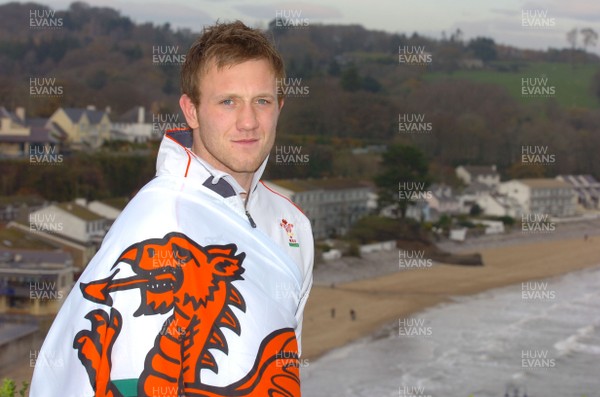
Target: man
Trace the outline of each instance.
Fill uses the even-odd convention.
[[[313,243],[309,220],[290,202],[259,182],[275,138],[275,128],[284,100],[278,94],[278,82],[284,81],[283,61],[263,33],[239,23],[218,24],[206,29],[189,51],[181,75],[182,92],[180,105],[190,129],[169,131],[164,136],[157,159],[157,175],[134,198],[113,225],[100,248],[63,305],[38,355],[30,397],[104,396],[300,396],[298,357],[303,311],[312,281]]]

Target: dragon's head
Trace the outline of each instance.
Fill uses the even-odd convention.
[[[84,296],[91,300],[112,305],[112,300],[108,293],[118,290],[140,289],[142,302],[134,315],[165,313],[171,309],[176,301],[183,302],[190,301],[196,306],[210,300],[220,281],[231,281],[239,279],[244,271],[242,264],[245,253],[235,254],[237,247],[233,244],[202,247],[181,233],[171,233],[160,239],[149,239],[133,245],[125,250],[120,256],[113,267],[114,268],[121,263],[128,263],[135,275],[124,278],[115,279],[118,269],[108,278],[81,285]]]

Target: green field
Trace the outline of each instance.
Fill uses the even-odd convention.
[[[574,67],[566,63],[533,62],[522,65],[518,71],[474,70],[460,70],[451,74],[439,72],[424,74],[425,81],[432,81],[464,79],[479,82],[498,84],[504,87],[516,98],[525,103],[545,100],[547,98],[533,97],[522,94],[522,78],[539,78],[543,76],[548,77],[546,87],[554,87],[555,94],[551,96],[560,104],[566,107],[596,108],[600,106],[600,100],[593,95],[591,85],[592,77],[600,68],[599,64],[579,64]]]

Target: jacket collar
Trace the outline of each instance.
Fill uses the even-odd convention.
[[[157,176],[166,175],[170,175],[183,176],[201,182],[204,186],[225,198],[231,197],[246,192],[235,179],[230,174],[216,169],[191,151],[193,138],[191,129],[174,129],[166,132],[162,140],[159,150],[157,160]],[[267,164],[268,156],[255,173],[251,185],[250,192],[254,192]]]

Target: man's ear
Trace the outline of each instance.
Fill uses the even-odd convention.
[[[284,104],[285,101],[283,97],[280,97],[279,99],[278,97],[279,107],[280,112],[282,108],[283,108]]]
[[[180,106],[185,118],[188,125],[191,129],[195,129],[199,127],[198,112],[196,107],[190,98],[184,93],[180,98],[179,102]]]

